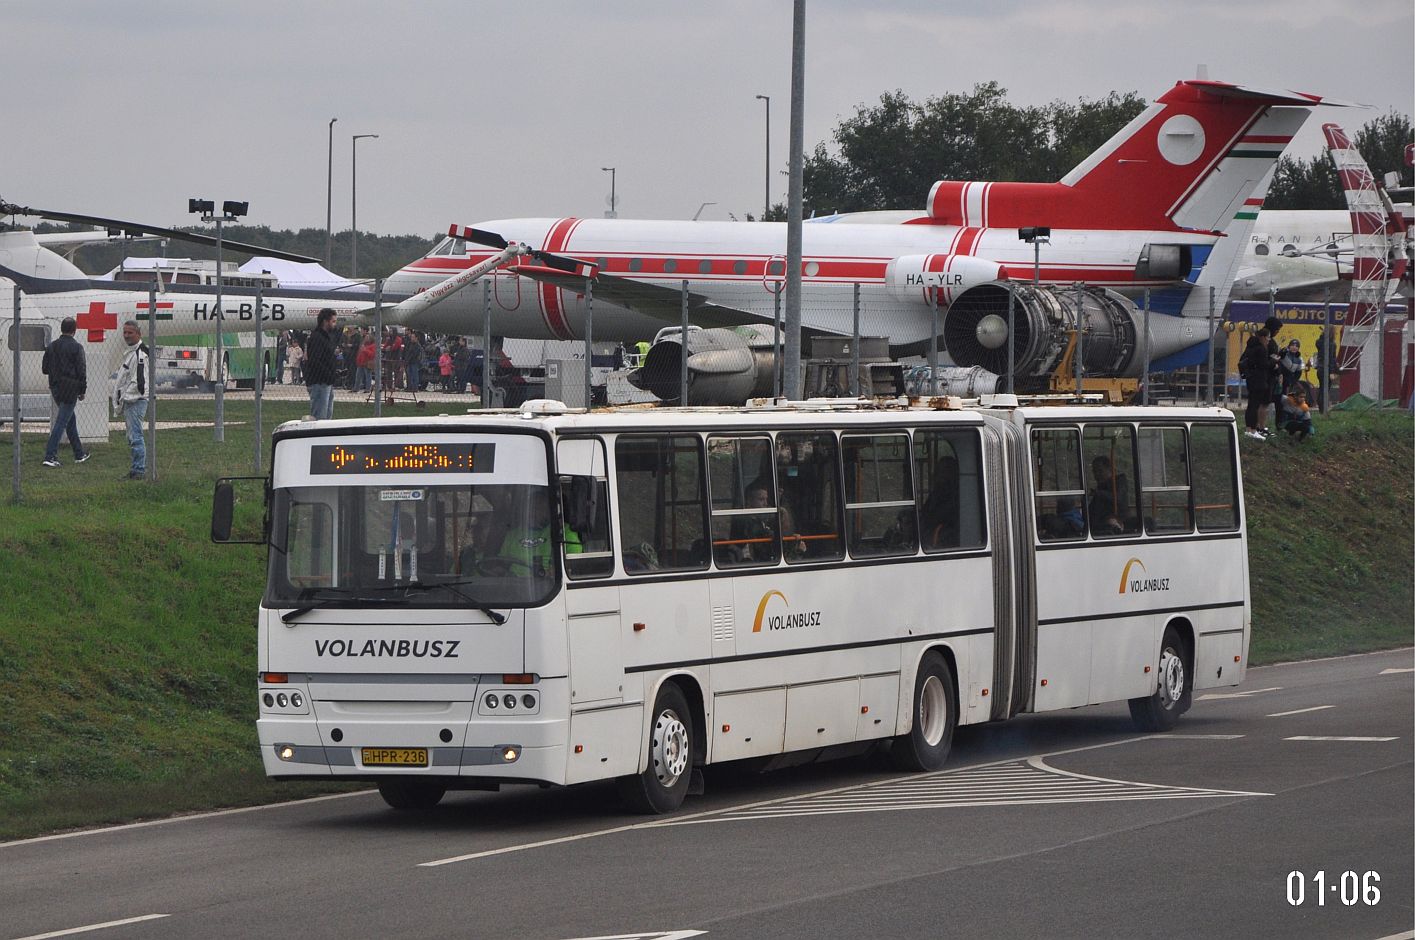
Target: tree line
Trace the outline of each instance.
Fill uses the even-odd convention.
[[[969,93],[949,93],[916,101],[900,90],[883,93],[876,104],[861,104],[804,158],[803,197],[806,217],[841,212],[921,208],[933,183],[943,179],[1046,182],[1058,180],[1147,107],[1147,101],[1135,92],[1114,92],[1096,100],[1057,101],[1035,106],[1018,106],[1007,100],[1007,90],[994,81],[978,84]],[[1282,156],[1265,207],[1288,209],[1344,208],[1344,196],[1328,156],[1324,152],[1310,159]],[[1394,169],[1408,177],[1403,148],[1411,141],[1411,118],[1393,111],[1362,126],[1352,139],[1378,178]],[[785,220],[785,206],[780,204],[764,217],[770,220]]]

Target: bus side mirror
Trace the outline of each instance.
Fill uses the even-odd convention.
[[[269,519],[264,515],[269,503],[268,477],[233,477],[216,480],[213,497],[211,527],[212,542],[223,544],[266,544]],[[233,528],[243,533],[259,537],[233,537]],[[237,499],[237,484],[241,484],[241,499]],[[257,508],[262,512],[261,518],[256,518],[253,514]],[[238,502],[240,507],[239,526],[237,518]],[[256,490],[253,484],[259,484],[260,489]]]
[[[234,489],[230,481],[222,479],[216,483],[213,499],[211,527],[211,540],[215,543],[225,543],[231,541],[231,529],[234,510]]]

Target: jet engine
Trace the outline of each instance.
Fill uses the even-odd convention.
[[[764,346],[755,345],[734,329],[690,329],[687,338],[688,391],[686,405],[740,404],[754,397],[766,397],[772,394],[773,358],[769,335]],[[681,368],[685,353],[681,330],[667,329],[660,332],[639,368],[629,374],[629,383],[654,395],[666,403],[681,403]]]
[[[1143,369],[1144,352],[1138,343],[1143,330],[1143,313],[1131,300],[1107,288],[1053,289],[1013,283],[978,286],[963,292],[948,309],[942,331],[946,352],[959,367],[979,366],[999,375],[1007,371],[1009,291],[1012,295],[1014,374],[1019,377],[1049,376],[1060,362],[1078,320],[1083,328],[1081,355],[1085,372],[1091,376],[1138,377]],[[1206,333],[1202,321],[1151,312],[1149,322],[1151,362],[1205,340]]]

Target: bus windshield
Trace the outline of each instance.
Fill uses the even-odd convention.
[[[395,604],[402,606],[453,608],[527,607],[545,602],[554,592],[559,580],[550,488],[544,485],[505,484],[407,485],[341,485],[279,487],[275,492],[266,607],[356,607]]]

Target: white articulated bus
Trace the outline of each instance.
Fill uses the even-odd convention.
[[[628,802],[645,813],[676,810],[704,764],[793,753],[793,759],[885,741],[899,767],[927,771],[944,765],[956,725],[1122,700],[1143,729],[1167,730],[1189,706],[1193,690],[1240,683],[1251,631],[1246,542],[1234,419],[1223,409],[1078,406],[933,409],[815,402],[765,408],[584,412],[537,400],[518,413],[286,423],[275,432],[267,505],[268,583],[259,612],[259,744],[270,777],[371,779],[394,808],[431,807],[450,789],[494,789],[504,783],[568,784],[616,777]],[[212,538],[229,540],[233,484],[218,482]]]

